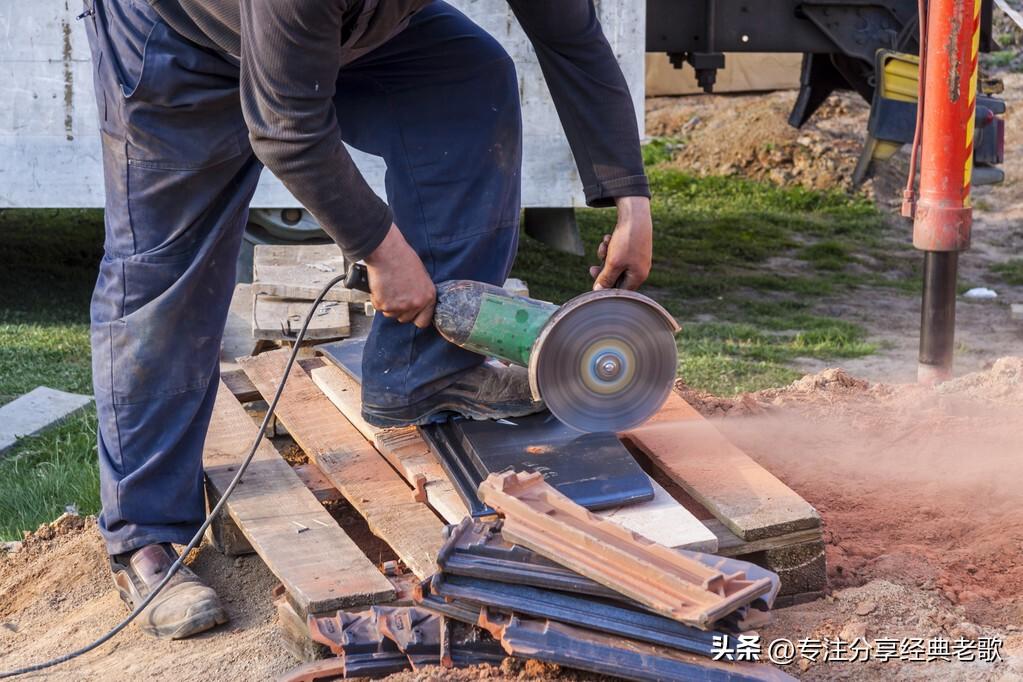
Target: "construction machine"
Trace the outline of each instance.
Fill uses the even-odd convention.
[[[911,163],[902,213],[913,221],[913,245],[924,252],[923,289],[918,380],[932,384],[952,376],[958,253],[969,247],[972,218],[971,186],[1002,182],[1005,102],[995,96],[1003,89],[999,81],[980,78],[979,54],[996,48],[992,35],[993,0],[729,0],[647,0],[647,51],[667,53],[676,67],[692,66],[699,84],[710,93],[728,52],[803,52],[799,92],[788,123],[800,128],[835,90],[854,90],[871,104],[866,142],[853,178],[859,183],[868,175],[874,161],[889,158],[905,144],[911,145]],[[919,189],[914,188],[919,168]]]

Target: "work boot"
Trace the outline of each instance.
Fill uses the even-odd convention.
[[[227,622],[228,618],[215,591],[206,585],[187,567],[182,566],[159,594],[135,620],[144,633],[159,638],[182,639]],[[113,579],[121,598],[132,611],[147,597],[164,576],[178,556],[169,544],[151,544],[133,552],[110,557]]]
[[[453,414],[476,420],[496,419],[523,416],[541,411],[544,407],[543,402],[533,400],[529,386],[527,370],[523,367],[499,365],[491,362],[486,362],[461,374],[455,382],[433,395],[408,406],[395,408],[376,408],[363,405],[362,412],[363,418],[371,425],[382,428],[422,425],[443,421]]]

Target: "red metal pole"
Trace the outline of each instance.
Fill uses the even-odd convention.
[[[958,252],[969,248],[972,217],[970,196],[977,84],[981,0],[932,0],[928,3],[925,80],[925,100],[921,138],[921,171],[919,197],[915,207],[913,241],[916,248],[925,251],[923,303],[918,377],[921,382],[932,383],[951,377],[954,342],[956,279]]]

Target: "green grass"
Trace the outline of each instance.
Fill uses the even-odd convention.
[[[840,193],[787,188],[735,178],[690,176],[662,164],[670,158],[671,143],[646,145],[646,159],[658,165],[648,168],[653,197],[652,206],[655,227],[654,268],[644,290],[665,305],[684,326],[679,342],[680,374],[690,386],[724,395],[784,384],[799,376],[787,364],[799,357],[830,359],[860,357],[878,350],[865,340],[865,331],[854,323],[811,313],[812,304],[824,297],[878,286],[913,292],[920,284],[909,244],[893,243],[886,235],[884,216],[866,199]],[[553,252],[524,235],[513,275],[528,282],[533,296],[561,302],[591,287],[586,267],[597,260],[592,252],[583,257]],[[582,210],[576,212],[584,242],[591,250],[614,227],[614,211]],[[770,260],[781,256],[805,263],[805,268],[768,267]]]
[[[997,264],[991,267],[991,271],[1000,277],[1006,284],[1013,285],[1023,285],[1023,259],[1013,259],[1002,263]]]
[[[96,447],[95,412],[90,410],[71,417],[62,424],[39,435],[19,441],[15,452],[0,461],[0,540],[21,539],[22,531],[35,529],[42,523],[51,521],[70,507],[82,514],[96,514],[100,509],[98,472],[96,464]]]
[[[43,211],[8,210],[0,212],[0,295],[0,405],[40,385],[82,393],[92,393],[88,333],[88,305],[102,251],[102,214],[98,211]]]
[[[643,145],[642,150],[642,156],[644,165],[648,167],[667,162],[671,160],[673,156],[674,150],[682,141],[672,138],[656,138]]]
[[[1017,55],[1017,53],[1013,50],[1003,50],[992,52],[986,55],[986,60],[991,66],[1000,67],[1007,67],[1011,65]]]
[[[679,372],[688,385],[719,395],[756,391],[788,384],[800,377],[801,373],[773,362],[747,360],[726,354],[697,354],[682,352],[680,356]]]
[[[982,61],[987,68],[1003,68],[1015,72],[1023,71],[1023,60],[1021,60],[1019,51],[1015,49],[1007,49],[990,53],[983,55]]]
[[[0,405],[41,385],[79,393],[92,394],[88,329],[88,305],[102,251],[102,212],[70,210],[54,211],[0,210],[0,313]],[[20,539],[22,530],[32,530],[62,514],[67,505],[75,504],[82,514],[99,511],[95,439],[95,412],[90,410],[39,436],[18,442],[0,461],[0,539]]]
[[[840,271],[845,269],[847,265],[854,263],[855,259],[848,244],[832,239],[828,239],[803,248],[799,252],[798,257],[819,270]]]

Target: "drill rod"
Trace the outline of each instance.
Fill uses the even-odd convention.
[[[924,255],[923,290],[921,317],[918,376],[918,382],[926,384],[936,384],[951,378],[955,337],[958,251],[927,251]]]

